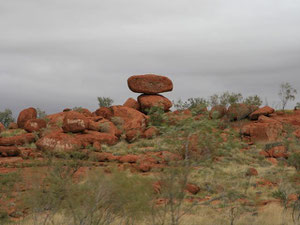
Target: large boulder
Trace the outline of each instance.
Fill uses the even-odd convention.
[[[138,96],[138,101],[141,107],[141,109],[144,113],[145,112],[151,108],[154,107],[158,107],[162,108],[165,112],[169,111],[169,110],[172,106],[172,102],[167,98],[163,96],[159,95],[143,95],[145,94]]]
[[[73,135],[68,134],[64,133],[55,132],[50,134],[46,135],[37,141],[36,144],[37,148],[44,151],[48,151],[65,152],[71,152],[77,150],[82,147],[81,146],[81,142]]]
[[[124,106],[138,110],[140,110],[140,104],[136,100],[132,98],[128,98],[124,104],[122,105]]]
[[[89,120],[82,114],[78,112],[72,111],[68,112],[67,112],[64,118],[62,128],[64,132],[72,132],[74,133],[81,132],[88,128]]]
[[[25,133],[27,134],[23,134],[10,137],[4,137],[0,138],[0,146],[10,146],[19,145],[23,145],[27,143],[31,143],[35,141],[35,135],[32,133]]]
[[[220,105],[216,105],[217,106],[213,106],[211,109],[209,114],[210,118],[215,119],[219,119],[225,116],[225,115],[227,111],[227,110],[226,106]]]
[[[28,120],[25,124],[24,128],[27,132],[31,133],[34,132],[39,131],[44,128],[46,128],[46,124],[47,125],[45,120],[41,119],[30,119],[32,120]]]
[[[21,111],[18,117],[17,122],[19,128],[24,128],[26,122],[31,119],[36,119],[37,117],[37,113],[36,109],[31,107],[32,108],[23,109],[25,110]]]
[[[237,103],[239,104],[234,104],[229,107],[226,114],[229,120],[230,119],[232,121],[241,120],[247,118],[254,110],[254,108],[248,105],[241,103]]]
[[[130,90],[137,93],[152,94],[156,94],[164,92],[172,91],[173,87],[173,85],[172,81],[168,78],[167,77],[153,74],[146,74],[144,75],[139,75],[131,76],[128,80],[128,86]]]
[[[259,120],[261,121],[259,122],[251,123],[243,126],[241,130],[242,135],[250,137],[251,141],[258,141],[265,142],[272,141],[277,141],[280,137],[283,131],[283,125],[279,122],[275,120],[269,119],[271,118],[261,116]]]
[[[267,116],[273,113],[274,113],[275,110],[272,108],[268,106],[264,106],[266,107],[263,107],[257,110],[250,114],[249,118],[252,120],[257,120],[261,114],[262,115]]]
[[[5,126],[0,122],[0,134],[1,132],[6,130]]]

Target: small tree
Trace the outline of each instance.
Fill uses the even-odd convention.
[[[6,127],[8,127],[11,122],[14,122],[14,119],[12,115],[12,111],[9,109],[5,109],[5,111],[1,112],[0,113],[0,122]]]
[[[226,106],[227,108],[227,106],[239,103],[243,100],[243,97],[241,93],[234,93],[224,92],[219,98],[220,105]]]
[[[288,102],[288,101],[292,101],[295,100],[295,95],[297,94],[297,90],[292,87],[291,84],[287,83],[281,83],[280,88],[278,95],[279,95],[282,106],[282,110],[284,110]]]
[[[113,99],[112,99],[109,97],[99,97],[97,98],[98,100],[99,107],[110,107],[113,103],[114,102]]]
[[[255,96],[250,96],[245,99],[244,102],[244,103],[248,105],[252,105],[260,107],[262,105],[262,101],[260,97],[257,95],[253,95]]]

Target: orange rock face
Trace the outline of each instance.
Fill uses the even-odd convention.
[[[249,118],[252,120],[257,120],[261,114],[262,115],[267,116],[273,113],[274,113],[275,110],[272,108],[268,106],[264,106],[266,107],[263,107],[257,110],[250,114]]]
[[[164,76],[157,75],[151,74],[146,74],[144,75],[139,75],[131,76],[128,80],[128,86],[130,90],[137,93],[152,94],[156,94],[171,91],[173,90],[173,85],[172,81],[168,78]]]
[[[28,132],[32,133],[32,132],[41,130],[42,128],[46,128],[46,121],[41,119],[30,119],[32,120],[28,120],[25,124],[24,129]]]
[[[68,112],[67,112],[64,118],[62,128],[64,132],[74,132],[74,133],[83,131],[88,128],[88,119],[82,114],[78,112],[72,111]]]
[[[128,98],[124,104],[122,105],[124,106],[138,110],[140,110],[140,104],[136,100],[132,98]]]
[[[31,119],[36,119],[37,117],[37,113],[36,109],[31,107],[32,108],[25,109],[22,111],[20,113],[18,117],[17,122],[19,128],[24,128],[26,122]]]
[[[167,98],[163,96],[159,95],[141,95],[138,97],[138,101],[141,107],[141,110],[145,112],[146,111],[150,109],[152,107],[162,107],[165,112],[169,110],[172,106],[172,102]]]
[[[39,150],[47,151],[70,152],[78,149],[81,147],[81,143],[78,139],[73,136],[69,134],[54,132],[43,137],[36,142],[36,145]]]

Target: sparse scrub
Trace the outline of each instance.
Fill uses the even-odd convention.
[[[114,100],[109,97],[97,97],[98,101],[99,107],[108,107],[112,106],[112,105],[114,101]]]

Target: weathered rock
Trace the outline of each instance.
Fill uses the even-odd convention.
[[[253,109],[249,106],[245,104],[239,103],[241,104],[235,104],[230,106],[228,109],[226,114],[227,116],[231,121],[244,119],[250,115],[253,111],[252,111]]]
[[[19,156],[21,152],[16,146],[0,146],[0,156],[5,157]]]
[[[31,119],[36,119],[37,117],[37,113],[36,109],[31,107],[32,108],[23,109],[25,110],[21,111],[18,117],[17,122],[19,128],[24,128],[26,122]]]
[[[280,136],[283,130],[283,127],[281,123],[277,122],[273,122],[269,123],[254,123],[248,124],[242,127],[241,132],[242,134],[246,136],[250,136],[252,142],[253,141],[277,141]]]
[[[23,145],[27,143],[31,143],[35,141],[35,135],[32,133],[25,133],[27,134],[23,134],[11,137],[4,137],[0,138],[0,146],[10,146],[19,145]]]
[[[210,118],[215,119],[219,119],[225,116],[225,115],[227,111],[226,106],[220,105],[215,105],[217,106],[213,106],[211,109],[209,114]]]
[[[112,116],[113,118],[113,114],[110,108],[105,107],[101,107],[94,112],[97,116],[100,116],[106,119],[110,120],[111,118]]]
[[[249,118],[252,120],[257,120],[261,114],[262,115],[267,116],[273,113],[274,113],[275,110],[272,108],[268,106],[264,106],[266,107],[263,107],[257,110],[250,114]]]
[[[46,124],[47,125],[45,120],[41,119],[30,119],[32,120],[28,120],[25,124],[24,129],[28,132],[33,133],[31,132],[39,131],[44,128],[46,128]]]
[[[148,117],[144,114],[134,109],[128,107],[122,106],[112,106],[111,109],[114,117],[117,118],[121,118],[123,122],[123,129],[128,136],[128,139],[132,140],[143,133],[145,130],[147,125],[147,121]]]
[[[45,151],[68,152],[71,152],[77,150],[81,148],[81,142],[73,135],[62,133],[54,132],[43,137],[36,142],[36,145],[38,149]]]
[[[111,134],[107,133],[103,133],[95,131],[88,131],[84,134],[77,134],[75,137],[85,146],[94,144],[94,142],[98,142],[102,144],[113,145],[117,143],[118,139],[117,137]]]
[[[124,106],[135,109],[136,110],[140,110],[140,104],[136,100],[132,98],[128,98],[124,104],[122,105]]]
[[[172,102],[167,98],[163,96],[159,95],[143,95],[145,94],[138,96],[138,101],[140,105],[142,111],[145,112],[151,108],[154,107],[159,107],[163,109],[166,113],[172,106]]]
[[[8,127],[8,129],[18,129],[18,124],[13,122],[11,122]]]
[[[5,126],[0,122],[0,134],[1,132],[6,130]]]
[[[71,132],[75,133],[83,131],[88,128],[89,121],[88,120],[83,114],[73,111],[69,111],[71,112],[67,112],[64,118],[62,128],[64,132]]]
[[[146,74],[144,75],[139,75],[131,76],[128,80],[128,86],[130,90],[137,93],[152,94],[156,94],[165,92],[172,91],[173,87],[172,81],[168,78],[164,76],[157,75],[151,74]]]

